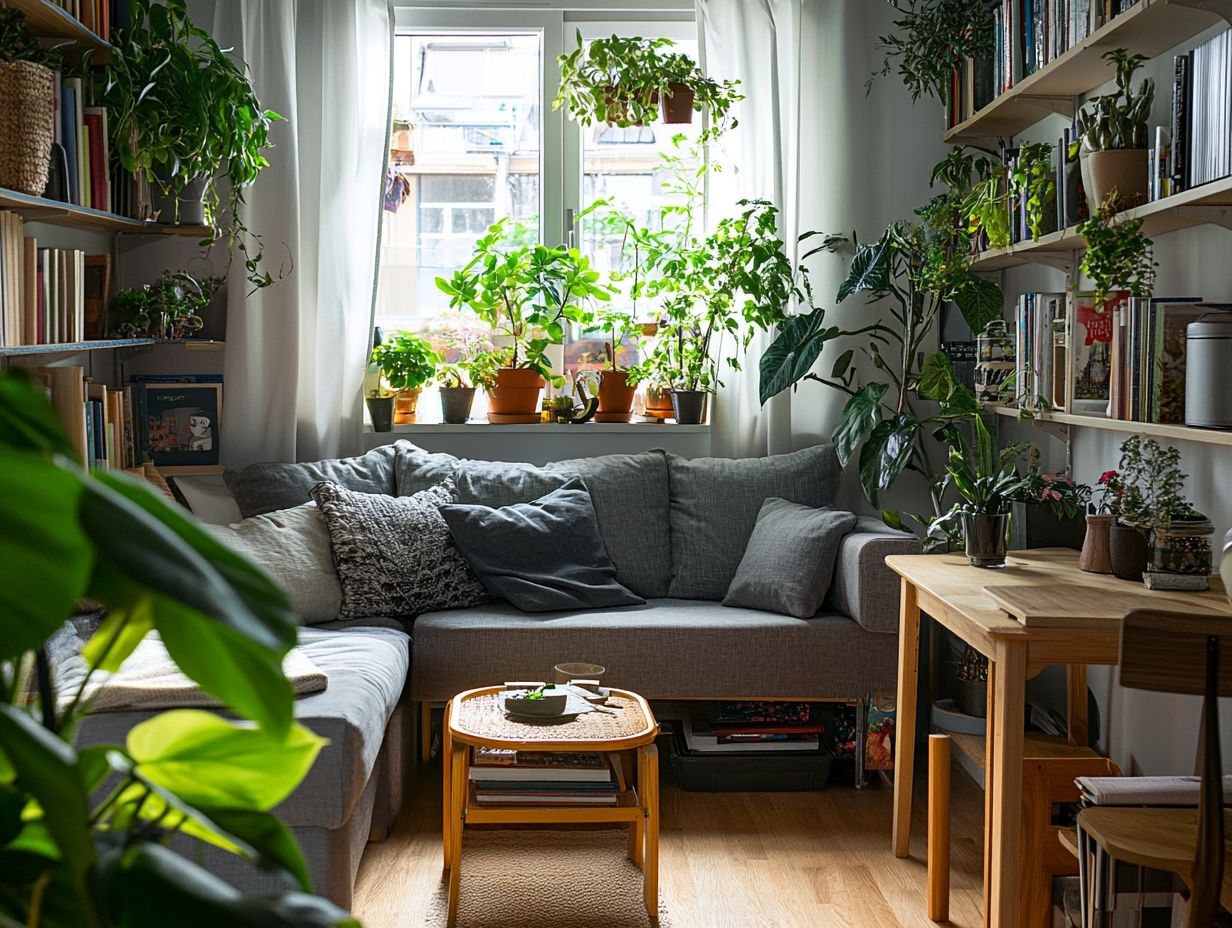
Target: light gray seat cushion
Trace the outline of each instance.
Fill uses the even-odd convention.
[[[295,701],[294,718],[330,741],[296,791],[274,810],[288,827],[308,826],[332,829],[344,825],[367,785],[383,741],[387,725],[403,692],[409,667],[409,639],[405,633],[385,628],[358,627],[337,632],[304,627],[300,632],[300,646],[311,661],[328,676],[327,690]],[[124,743],[128,731],[157,712],[109,712],[86,716],[80,730],[78,744]]]
[[[825,444],[792,453],[751,459],[685,458],[667,453],[670,488],[670,524],[673,573],[669,596],[689,599],[722,600],[734,578],[764,501],[772,496],[810,507],[832,506],[839,468],[831,445]]]
[[[642,606],[580,612],[526,614],[505,603],[419,616],[414,625],[412,692],[415,700],[442,701],[466,689],[507,681],[551,679],[553,665],[563,661],[593,661],[608,668],[604,681],[651,698],[847,698],[870,692],[894,692],[897,661],[897,639],[870,633],[846,616],[831,614],[802,619],[694,600],[655,599]]]
[[[259,463],[248,465],[240,471],[228,471],[225,475],[226,484],[245,518],[273,511],[291,508],[310,501],[312,488],[321,481],[328,481],[357,492],[393,495],[397,492],[396,460],[406,448],[415,448],[408,442],[400,441],[393,444],[380,446],[361,456],[300,463]]]

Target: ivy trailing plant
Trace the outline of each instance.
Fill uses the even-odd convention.
[[[1154,100],[1155,88],[1154,79],[1144,78],[1136,93],[1132,85],[1134,73],[1149,59],[1139,54],[1130,54],[1123,48],[1110,51],[1101,56],[1116,67],[1116,88],[1110,93],[1096,97],[1086,103],[1079,111],[1076,118],[1078,133],[1086,150],[1090,152],[1099,151],[1144,149],[1148,147],[1149,117]]]
[[[1093,216],[1079,225],[1077,230],[1086,243],[1086,250],[1081,263],[1081,271],[1090,278],[1094,287],[1094,300],[1096,307],[1104,307],[1109,291],[1122,288],[1127,289],[1135,296],[1149,296],[1153,291],[1156,275],[1156,263],[1153,257],[1153,241],[1142,232],[1143,219],[1133,219],[1111,224],[1117,210],[1116,201],[1110,198]]]
[[[893,22],[895,31],[878,37],[876,50],[884,54],[882,65],[869,80],[869,88],[876,77],[896,73],[910,92],[913,102],[925,96],[932,96],[943,103],[948,103],[953,73],[965,65],[967,59],[989,56],[994,52],[994,31],[993,12],[999,0],[887,0],[899,16]]]
[[[296,641],[297,619],[284,593],[261,571],[208,534],[144,483],[113,471],[83,472],[49,398],[18,368],[0,374],[0,602],[6,620],[0,624],[0,925],[53,928],[203,928],[224,925],[294,928],[358,927],[359,922],[326,900],[312,896],[304,859],[292,835],[269,811],[299,785],[325,741],[293,721],[293,691],[282,670],[282,659]],[[99,673],[117,670],[152,630],[180,670],[242,721],[199,710],[166,711],[132,728],[123,742],[76,748],[74,734],[88,704],[87,685]],[[103,605],[106,615],[82,654],[88,670],[82,682],[61,688],[49,646],[83,599]],[[223,848],[283,877],[282,887],[266,895],[244,895],[192,861],[193,845]],[[189,851],[182,855],[166,846],[174,839]]]
[[[233,61],[208,32],[196,26],[188,16],[185,0],[132,0],[131,25],[116,32],[109,55],[102,68],[94,69],[93,99],[108,109],[115,154],[125,171],[142,173],[169,197],[176,196],[190,184],[204,177],[207,217],[215,232],[202,243],[208,247],[225,240],[230,258],[238,249],[253,288],[271,286],[276,278],[262,267],[263,253],[261,238],[248,230],[238,215],[247,190],[267,164],[270,125],[284,117],[260,105],[242,62]]]
[[[1011,185],[1015,195],[1025,194],[1026,223],[1035,241],[1056,229],[1056,181],[1053,163],[1054,145],[1047,143],[1036,143],[1024,142],[1020,147],[1010,174]]]

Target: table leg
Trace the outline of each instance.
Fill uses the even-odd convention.
[[[990,731],[992,735],[987,767],[992,773],[992,827],[987,842],[991,861],[989,867],[990,925],[994,928],[1016,928],[1019,921],[1020,850],[1022,819],[1022,781],[1025,719],[1026,647],[1019,643],[1001,641],[996,644],[992,664],[995,664],[994,696],[996,708]]]
[[[447,703],[443,714],[442,727],[442,836],[444,868],[448,871],[451,861],[451,849],[450,845],[452,814],[451,810],[452,802],[451,775],[452,756],[449,732],[449,717],[451,703]]]
[[[896,711],[897,739],[894,778],[894,812],[892,840],[895,856],[906,857],[909,853],[913,771],[914,762],[919,653],[920,613],[916,587],[904,577],[901,582],[898,681]]]
[[[1067,732],[1069,744],[1086,747],[1089,743],[1088,701],[1087,686],[1087,666],[1080,664],[1072,664],[1067,666]]]
[[[468,747],[462,743],[452,746],[451,761],[451,804],[452,808],[449,826],[449,842],[450,852],[447,926],[453,926],[456,920],[459,895],[463,823],[465,813],[466,793],[468,784],[467,767]]]
[[[988,761],[992,754],[992,735],[995,725],[997,706],[995,697],[997,672],[996,665],[990,662],[987,667],[986,708],[985,726],[986,730],[985,746],[984,785],[985,808],[983,838],[983,907],[985,928],[991,924],[991,907],[992,863],[991,839],[993,833],[994,773],[992,765]]]
[[[658,754],[656,745],[652,743],[638,750],[638,781],[637,786],[641,805],[645,813],[645,836],[642,868],[644,881],[644,898],[646,909],[653,924],[658,922],[658,862],[659,840],[659,785]]]

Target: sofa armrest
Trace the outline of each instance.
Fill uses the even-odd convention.
[[[922,549],[920,541],[912,534],[893,530],[876,519],[861,517],[853,530],[840,541],[830,601],[836,610],[849,616],[869,632],[896,633],[899,627],[900,597],[900,577],[885,564],[885,557],[894,554],[920,554]]]

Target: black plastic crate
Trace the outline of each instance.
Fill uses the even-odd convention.
[[[671,768],[676,783],[685,790],[711,792],[817,791],[825,788],[834,759],[832,752],[823,746],[816,750],[804,752],[764,752],[718,753],[691,752],[687,749],[683,736],[677,731],[672,737]]]

